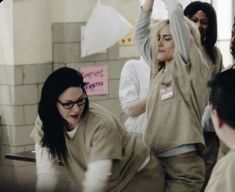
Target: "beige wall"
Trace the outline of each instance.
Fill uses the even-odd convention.
[[[13,11],[12,6],[13,8],[13,4],[12,0],[7,0],[9,1],[5,1],[0,4],[0,47],[0,65],[13,65],[14,63],[13,36]]]
[[[55,0],[51,0],[52,20],[52,22],[86,22],[89,17],[94,7],[97,2],[97,0],[59,0],[61,1]],[[137,0],[101,0],[101,3],[112,7],[122,14],[125,18],[131,22],[135,21],[138,10],[139,1]]]
[[[14,41],[13,45],[14,47],[14,65],[29,64],[35,64],[51,62],[52,60],[51,33],[51,27],[52,23],[77,22],[86,22],[88,19],[96,3],[97,2],[94,0],[32,0],[34,1],[27,0],[23,0],[19,1],[14,1],[13,8],[13,36],[11,37]],[[103,4],[108,5],[112,7],[118,11],[129,21],[133,23],[135,22],[136,17],[138,9],[138,1],[134,0],[128,0],[130,1],[122,0],[117,1],[115,0],[111,0],[107,1],[102,1]]]
[[[14,65],[29,64],[35,64],[51,62],[52,60],[51,37],[51,14],[49,0],[24,0],[22,1],[15,1],[13,8],[14,15],[13,13],[14,33],[14,56],[15,60]]]
[[[223,56],[223,63],[225,67],[232,64],[232,57],[230,53],[229,46],[230,46],[231,30],[233,21],[232,17],[233,11],[231,4],[232,4],[233,0],[227,0],[223,1],[215,0],[213,2],[213,6],[215,7],[217,15],[218,29],[218,39],[217,44],[220,49]]]

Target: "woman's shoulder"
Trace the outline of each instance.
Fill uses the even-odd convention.
[[[218,48],[215,44],[214,48],[215,52],[220,55],[222,55],[221,50],[220,52],[219,46]]]
[[[93,119],[100,122],[101,123],[107,123],[109,122],[114,120],[112,119],[116,119],[113,113],[104,107],[98,104],[91,102],[89,108],[89,119],[91,120]]]
[[[97,115],[101,115],[101,117],[104,113],[108,113],[108,109],[107,109],[104,107],[96,103],[92,102],[90,102],[89,105],[89,113]]]
[[[230,172],[231,171],[233,171],[235,175],[235,150],[230,150],[227,155],[226,155],[222,158],[220,159],[218,163],[220,166],[221,167],[223,168],[223,171],[225,171],[225,169]]]
[[[91,103],[89,109],[89,111],[86,118],[86,127],[93,131],[91,132],[96,132],[98,129],[107,132],[109,131],[120,130],[123,128],[122,125],[116,116],[110,111],[102,106],[95,103]]]

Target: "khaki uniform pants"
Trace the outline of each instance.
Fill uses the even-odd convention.
[[[206,167],[206,173],[205,180],[203,188],[204,190],[208,182],[213,168],[217,161],[218,154],[219,148],[219,140],[215,132],[204,132],[205,146],[204,158]]]
[[[159,158],[161,162],[165,172],[166,178],[165,188],[165,192],[200,192],[204,182],[205,174],[205,164],[203,159],[195,152],[191,152],[187,153],[171,157],[169,157]]]
[[[150,161],[145,168],[144,168],[135,175],[128,184],[121,192],[164,192],[165,178],[159,159],[158,161],[152,154]]]

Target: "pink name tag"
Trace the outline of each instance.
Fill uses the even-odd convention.
[[[171,86],[169,86],[162,88],[160,91],[160,98],[161,100],[165,100],[173,97],[174,95],[173,94],[173,90]]]

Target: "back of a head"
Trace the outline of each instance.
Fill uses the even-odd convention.
[[[230,69],[228,70],[217,74],[213,80],[209,82],[209,85],[211,89],[210,101],[212,105],[213,108],[216,109],[219,115],[224,121],[226,123],[232,128],[235,129],[235,91],[234,87],[235,81],[235,69]]]

